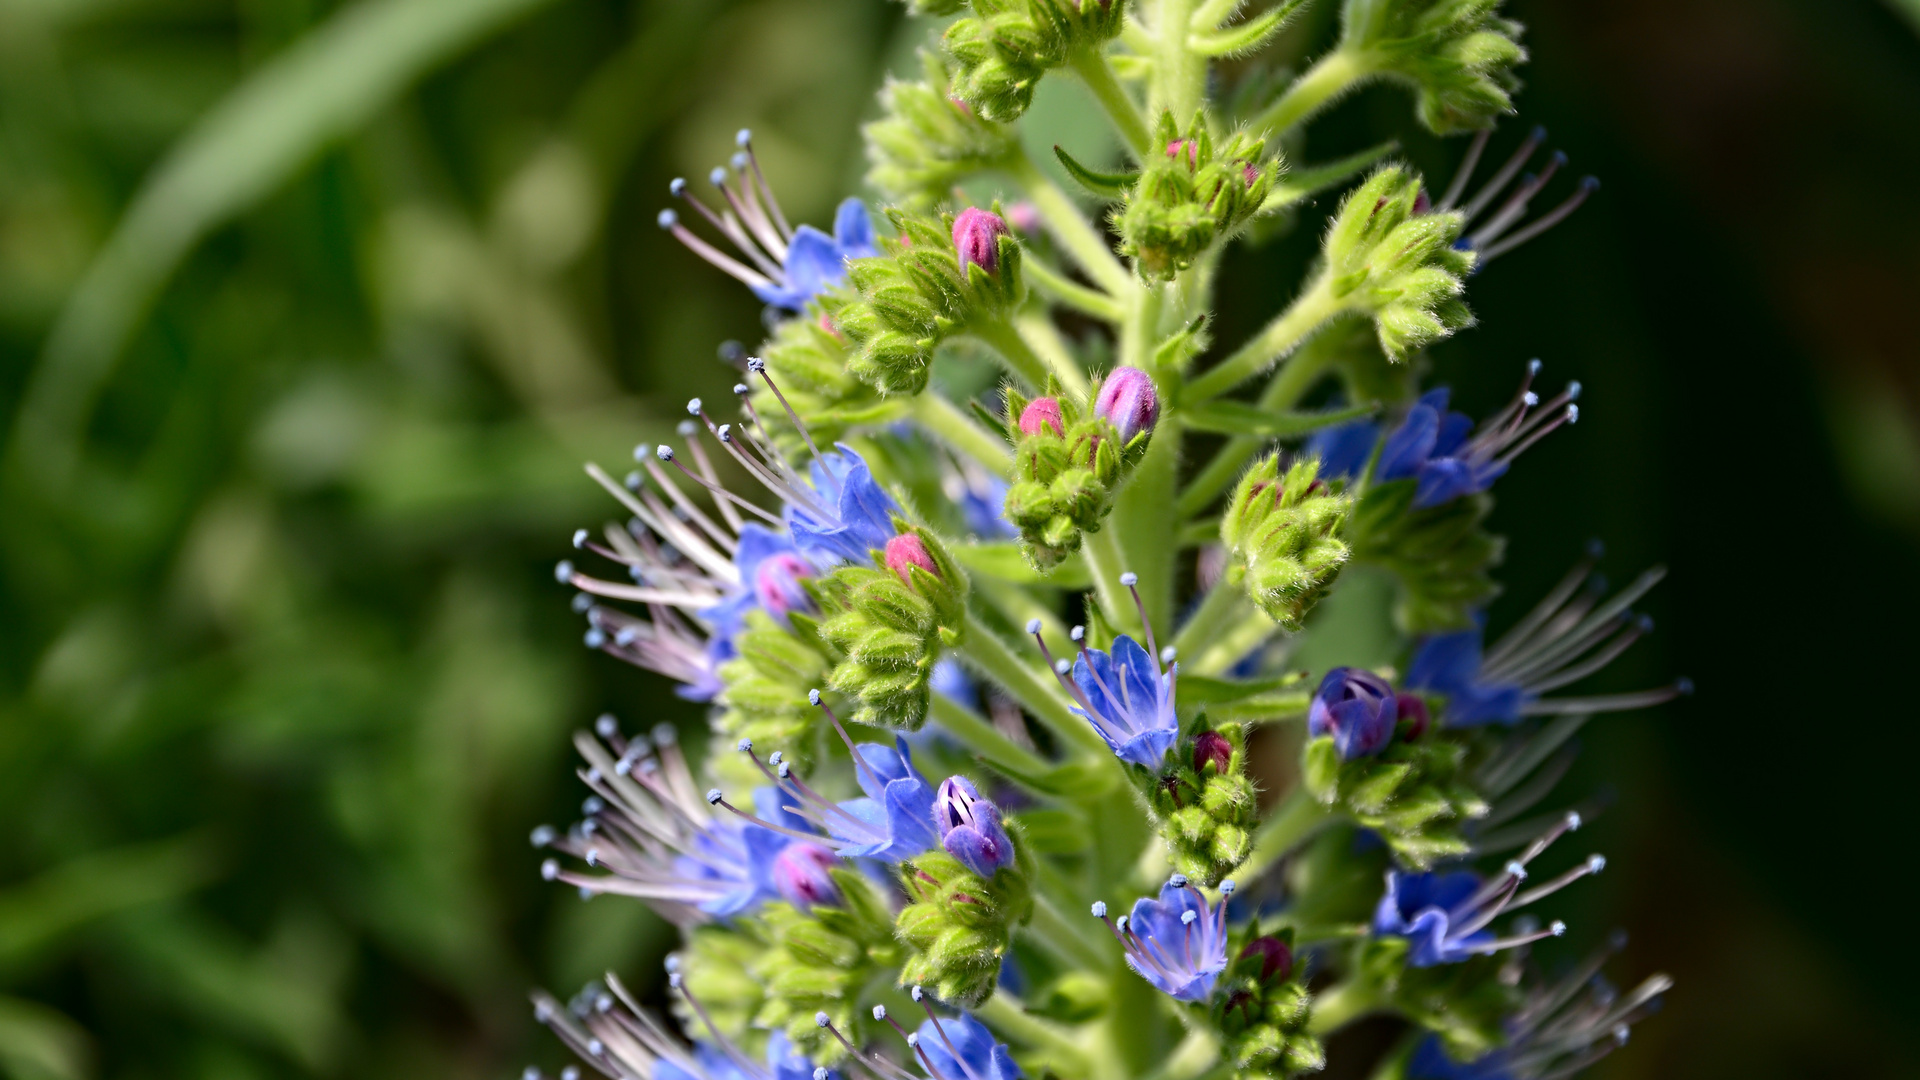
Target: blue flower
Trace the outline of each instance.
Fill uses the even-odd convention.
[[[1486,422],[1476,435],[1473,422],[1466,414],[1448,410],[1450,391],[1442,386],[1421,396],[1398,427],[1386,436],[1374,473],[1376,481],[1387,482],[1411,478],[1417,482],[1412,508],[1425,509],[1487,490],[1525,449],[1562,424],[1576,421],[1580,412],[1574,403],[1582,387],[1572,381],[1560,395],[1543,405],[1529,386],[1540,365],[1533,361],[1514,401]]]
[[[1392,740],[1399,711],[1397,696],[1385,679],[1365,669],[1339,666],[1326,673],[1310,704],[1308,730],[1311,737],[1332,736],[1343,761],[1378,753]]]
[[[1080,702],[1069,710],[1088,721],[1119,759],[1150,769],[1159,769],[1178,734],[1178,719],[1175,708],[1175,687],[1178,664],[1170,665],[1164,673],[1151,655],[1129,636],[1117,636],[1112,653],[1083,648],[1072,666],[1072,696]]]
[[[765,303],[793,311],[801,311],[808,301],[845,281],[847,260],[877,256],[872,225],[867,208],[860,199],[851,197],[842,201],[836,211],[833,236],[829,236],[810,225],[800,225],[788,243],[783,267],[784,283],[772,281],[750,284],[755,296]]]
[[[1322,429],[1311,436],[1306,445],[1307,454],[1320,460],[1319,474],[1323,479],[1354,478],[1362,473],[1380,437],[1380,425],[1368,420],[1356,420]]]
[[[1483,904],[1466,905],[1483,887],[1481,876],[1469,871],[1439,872],[1416,874],[1388,871],[1386,890],[1376,908],[1372,929],[1377,935],[1406,937],[1411,943],[1407,962],[1417,968],[1457,962],[1486,951],[1496,939],[1482,918]]]
[[[1001,822],[1001,812],[994,803],[981,797],[977,789],[967,777],[955,775],[945,780],[940,787],[934,810],[934,821],[941,834],[941,843],[947,852],[978,876],[991,880],[1000,868],[1012,865],[1015,856],[1012,843]]]
[[[1512,725],[1520,719],[1530,698],[1519,684],[1481,679],[1484,616],[1480,616],[1472,629],[1429,637],[1420,644],[1409,665],[1405,686],[1447,696],[1443,718],[1448,727],[1466,727],[1492,723]]]
[[[979,701],[977,690],[973,681],[959,663],[950,656],[943,656],[935,665],[930,678],[931,690],[969,708],[977,708]]]
[[[696,835],[689,851],[673,860],[673,871],[690,887],[687,892],[704,891],[712,895],[696,904],[702,912],[722,920],[751,912],[767,900],[782,898],[776,871],[782,857],[796,841],[779,833],[730,817],[717,818]],[[784,825],[789,817],[780,808],[779,794],[770,787],[755,790],[754,803],[763,818]]]
[[[1003,480],[983,473],[971,481],[951,486],[948,494],[954,494],[953,488],[958,487],[956,502],[968,531],[983,541],[1012,539],[1018,535],[1018,530],[1004,518],[1004,505],[1009,488]]]
[[[974,1076],[982,1080],[1021,1080],[1023,1074],[1012,1058],[1007,1045],[996,1042],[987,1028],[963,1012],[958,1017],[936,1021],[931,1018],[923,1022],[916,1034],[917,1049],[931,1065],[931,1076],[945,1080],[963,1080]]]
[[[1428,1035],[1415,1049],[1409,1060],[1405,1073],[1407,1080],[1518,1080],[1510,1070],[1511,1054],[1504,1049],[1494,1051],[1468,1062],[1457,1062],[1449,1056],[1436,1036]]]
[[[1181,1001],[1203,1002],[1211,997],[1216,980],[1227,965],[1227,936],[1224,923],[1225,899],[1233,891],[1231,882],[1222,882],[1223,901],[1211,906],[1183,875],[1174,875],[1162,889],[1158,899],[1141,898],[1135,902],[1131,914],[1113,926],[1125,949],[1127,964],[1156,988]],[[1096,914],[1105,918],[1105,907],[1103,903],[1094,908]]]
[[[605,1076],[651,1080],[817,1080],[822,1073],[830,1080],[841,1080],[837,1072],[816,1068],[778,1028],[768,1034],[763,1066],[728,1037],[709,1028],[705,1033],[714,1041],[696,1040],[688,1049],[661,1019],[633,1004],[634,998],[615,976],[608,975],[606,988],[593,983],[565,1007],[543,992],[535,994],[535,1016],[571,1050]],[[704,1011],[670,963],[669,985],[704,1016]],[[539,1077],[538,1070],[528,1069],[526,1077]]]
[[[865,562],[895,534],[892,519],[899,509],[891,496],[874,481],[869,467],[854,449],[840,444],[836,451],[828,452],[810,466],[811,487],[804,506],[789,502],[784,519],[799,550],[849,562]]]
[[[913,766],[906,740],[897,738],[894,748],[879,744],[860,744],[857,748],[863,767],[856,769],[856,778],[866,796],[837,804],[840,814],[822,814],[821,821],[835,838],[853,843],[839,848],[842,857],[869,857],[896,863],[933,848],[941,842],[934,818],[935,791]]]

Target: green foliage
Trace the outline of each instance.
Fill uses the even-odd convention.
[[[1016,864],[998,869],[991,880],[981,878],[943,850],[935,849],[901,863],[901,876],[911,899],[896,918],[896,935],[911,951],[900,971],[900,986],[925,986],[940,1000],[961,1007],[976,1007],[992,994],[1015,927],[1028,921],[1032,911],[1031,875],[1034,859],[1015,827],[1008,830],[1016,851]]]
[[[942,44],[958,68],[953,94],[985,119],[1002,123],[1016,120],[1030,107],[1037,84],[1047,71],[1067,63],[1074,49],[1096,48],[1118,34],[1125,21],[1126,0],[971,0],[972,14],[949,25]]]
[[[883,116],[862,128],[870,164],[866,181],[893,201],[915,211],[924,211],[950,198],[955,185],[974,175],[1003,165],[1019,152],[1013,130],[980,117],[973,109],[954,97],[948,70],[941,57],[924,49],[920,55],[926,78],[918,83],[889,79],[879,95]]]
[[[738,656],[720,667],[720,675],[726,686],[720,700],[725,707],[716,723],[716,746],[731,747],[744,737],[757,745],[781,749],[799,768],[810,766],[820,710],[808,704],[808,691],[821,686],[839,653],[822,638],[817,622],[800,613],[788,613],[789,628],[779,625],[762,609],[748,611],[743,630],[734,638]],[[762,782],[761,773],[735,755],[721,755],[718,759],[733,777],[751,783]]]
[[[864,1041],[869,1017],[859,998],[877,974],[897,966],[901,959],[888,900],[871,881],[853,869],[830,871],[846,902],[842,907],[819,905],[804,913],[785,903],[770,903],[761,916],[769,949],[751,962],[750,971],[765,985],[766,1000],[753,1020],[758,1029],[781,1030],[813,1059],[830,1065],[841,1060],[845,1052],[840,1043],[816,1024],[816,1014],[826,1012],[841,1031],[857,1041]]]
[[[1236,561],[1227,573],[1244,586],[1250,598],[1285,629],[1299,630],[1308,612],[1330,588],[1351,554],[1340,533],[1352,503],[1346,495],[1331,492],[1318,478],[1318,461],[1310,458],[1294,462],[1282,476],[1277,453],[1264,458],[1241,478],[1221,525],[1221,538]]]
[[[806,441],[791,424],[780,422],[788,405],[806,419],[809,433],[822,448],[847,436],[850,431],[882,425],[900,415],[900,404],[883,399],[873,388],[848,372],[850,353],[845,335],[837,328],[836,317],[852,301],[843,291],[837,290],[825,294],[798,317],[780,321],[760,350],[768,371],[786,399],[785,406],[762,379],[749,379],[755,411],[769,422],[765,431],[790,459],[806,453]]]
[[[1439,859],[1467,854],[1471,848],[1461,831],[1464,824],[1487,813],[1488,805],[1461,776],[1466,746],[1434,736],[1408,739],[1410,721],[1402,721],[1392,743],[1379,754],[1343,761],[1330,735],[1308,740],[1303,752],[1302,781],[1307,791],[1325,805],[1336,808],[1364,827],[1375,830],[1403,863],[1421,870]]]
[[[1165,766],[1156,773],[1139,770],[1148,787],[1145,793],[1150,814],[1167,846],[1173,868],[1207,887],[1214,887],[1245,862],[1252,849],[1254,831],[1258,822],[1257,792],[1253,779],[1246,772],[1245,726],[1238,724],[1208,725],[1202,717],[1189,726],[1185,736],[1170,752]],[[1224,740],[1229,759],[1223,767],[1217,759],[1196,755],[1196,737],[1208,732]]]
[[[1353,963],[1357,979],[1380,990],[1383,1001],[1410,1020],[1439,1036],[1451,1056],[1467,1062],[1501,1046],[1505,1040],[1502,1024],[1520,1001],[1514,986],[1501,978],[1502,960],[1486,955],[1455,963],[1416,968],[1405,963],[1411,944],[1405,937],[1387,936],[1368,939],[1355,945]]]
[[[938,572],[932,575],[916,565],[906,567],[907,581],[886,566],[880,552],[874,553],[874,565],[849,565],[838,568],[818,586],[823,610],[834,613],[820,625],[820,634],[841,656],[828,678],[829,688],[858,699],[852,719],[860,723],[917,730],[925,721],[930,705],[930,677],[942,650],[956,642],[965,618],[967,577],[932,531],[896,519],[898,532],[920,537]]]
[[[1475,613],[1499,592],[1489,573],[1501,560],[1505,542],[1482,527],[1492,507],[1492,498],[1484,493],[1457,498],[1437,507],[1415,510],[1410,507],[1418,484],[1411,478],[1370,487],[1356,504],[1349,530],[1355,560],[1382,566],[1395,574],[1401,585],[1394,619],[1407,634],[1425,634],[1468,628]]]
[[[1389,358],[1396,360],[1473,324],[1473,316],[1461,298],[1475,255],[1452,248],[1463,224],[1459,214],[1425,212],[1420,178],[1395,165],[1380,169],[1345,198],[1324,241],[1327,282],[1333,297],[1348,308],[1373,318],[1381,347]]]
[[[1265,139],[1237,130],[1216,148],[1204,114],[1195,116],[1183,132],[1170,112],[1163,112],[1154,134],[1151,153],[1137,181],[1131,186],[1113,220],[1123,240],[1118,250],[1134,259],[1138,271],[1149,280],[1169,280],[1218,242],[1227,238],[1262,207],[1279,173],[1279,160],[1266,158]]]
[[[1520,85],[1512,70],[1528,56],[1517,40],[1523,31],[1519,23],[1499,16],[1500,0],[1347,0],[1344,6],[1342,48],[1361,58],[1362,65],[1415,90],[1419,120],[1432,132],[1443,135],[1491,127],[1499,117],[1513,112],[1512,95]]]

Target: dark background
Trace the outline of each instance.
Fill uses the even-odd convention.
[[[314,119],[334,97],[377,84],[366,51],[323,47],[338,8],[310,0],[0,0],[0,881],[0,1070],[19,1077],[513,1075],[525,1060],[560,1061],[523,1005],[530,984],[567,990],[603,968],[650,971],[668,939],[639,905],[580,901],[539,883],[525,831],[572,814],[565,733],[607,707],[638,723],[675,715],[656,681],[587,654],[549,572],[571,529],[607,513],[577,462],[617,463],[693,395],[725,392],[714,344],[760,333],[752,298],[672,245],[652,224],[670,176],[703,173],[750,124],[792,216],[819,222],[861,172],[855,126],[913,31],[881,0],[549,2],[393,65],[395,86],[341,124]],[[1599,535],[1615,581],[1659,561],[1673,570],[1648,606],[1661,629],[1595,685],[1630,689],[1689,674],[1700,693],[1671,707],[1596,722],[1574,785],[1615,799],[1591,833],[1610,871],[1565,898],[1576,946],[1619,924],[1633,935],[1620,975],[1667,969],[1679,987],[1605,1074],[1677,1076],[1912,1075],[1917,948],[1903,906],[1914,736],[1906,685],[1920,593],[1919,273],[1920,10],[1859,0],[1627,0],[1606,4],[1514,2],[1533,54],[1521,107],[1494,152],[1537,122],[1603,190],[1566,225],[1494,264],[1470,286],[1481,325],[1433,351],[1434,369],[1474,413],[1505,400],[1526,357],[1586,386],[1581,424],[1544,442],[1501,482],[1496,524],[1512,541],[1494,622],[1509,620]],[[1309,211],[1293,233],[1228,261],[1219,338],[1229,343],[1285,299],[1319,226]],[[1405,93],[1377,87],[1317,121],[1301,156],[1309,162],[1413,129]],[[257,93],[295,151],[279,172],[235,147],[179,148],[234,93]],[[328,94],[272,100],[259,74],[291,48],[313,51]],[[65,309],[70,333],[127,325],[125,349],[47,344]],[[205,222],[178,244],[125,228],[135,204],[160,223]],[[1461,146],[1406,136],[1407,156],[1441,177]],[[1329,31],[1325,3],[1276,52],[1311,55]],[[194,152],[222,183],[158,184],[152,179]]]

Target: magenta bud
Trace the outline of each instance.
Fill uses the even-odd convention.
[[[1417,192],[1413,210],[1414,215],[1426,215],[1431,209],[1432,205],[1430,197],[1422,185]]]
[[[838,858],[825,847],[814,843],[796,842],[787,846],[775,859],[771,868],[771,877],[776,890],[782,897],[804,912],[818,903],[837,907],[842,901],[841,892],[829,873]]]
[[[1019,233],[1033,234],[1041,229],[1041,220],[1036,207],[1030,202],[1020,201],[1007,206],[1005,215],[1008,222]]]
[[[1193,750],[1193,766],[1196,772],[1204,772],[1206,767],[1210,762],[1222,775],[1228,771],[1231,761],[1233,750],[1232,743],[1218,732],[1210,731],[1203,733],[1196,739]]]
[[[888,541],[884,550],[884,560],[887,568],[897,574],[901,580],[911,586],[912,582],[908,567],[917,567],[936,578],[941,576],[924,543],[918,535],[907,533],[894,536]]]
[[[1189,168],[1197,168],[1198,140],[1180,139],[1167,144],[1165,151],[1167,157],[1177,159],[1185,155]]]
[[[1023,410],[1018,421],[1019,430],[1025,435],[1038,435],[1043,427],[1051,427],[1055,435],[1064,435],[1064,426],[1061,410],[1056,399],[1049,397],[1040,397],[1029,402]]]
[[[966,208],[954,220],[952,237],[957,249],[960,270],[965,274],[968,264],[978,265],[989,274],[997,272],[999,258],[998,239],[1010,231],[1005,221],[994,213],[976,208]]]
[[[1141,431],[1150,431],[1156,424],[1159,412],[1158,397],[1151,378],[1142,370],[1127,365],[1113,371],[1101,386],[1095,404],[1095,413],[1116,428],[1122,443],[1130,442]]]
[[[1411,721],[1411,726],[1406,733],[1405,737],[1407,741],[1417,740],[1430,726],[1430,716],[1428,708],[1423,698],[1415,694],[1398,693],[1396,697],[1396,719],[1400,721]]]
[[[1240,959],[1258,956],[1261,961],[1260,981],[1265,984],[1276,979],[1285,980],[1291,973],[1293,958],[1291,950],[1286,943],[1275,937],[1265,936],[1250,941],[1240,953]]]
[[[815,573],[815,568],[797,554],[786,552],[770,556],[761,561],[755,573],[753,584],[755,596],[761,607],[770,614],[783,620],[788,613],[795,610],[809,611],[813,605],[801,582]]]
[[[1242,173],[1245,186],[1250,189],[1256,184],[1261,174],[1260,168],[1252,162],[1247,162],[1242,165]]]

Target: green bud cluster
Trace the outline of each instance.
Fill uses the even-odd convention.
[[[1173,868],[1208,887],[1214,887],[1248,859],[1258,818],[1256,786],[1246,772],[1245,729],[1241,724],[1208,725],[1203,717],[1195,721],[1159,773],[1148,775],[1147,805],[1153,821],[1167,845]]]
[[[1305,984],[1305,964],[1290,963],[1285,970],[1262,975],[1268,959],[1248,945],[1261,936],[1257,918],[1230,942],[1228,955],[1234,958],[1222,975],[1211,1006],[1211,1019],[1223,1038],[1222,1054],[1233,1070],[1235,1080],[1261,1080],[1317,1071],[1325,1066],[1324,1050],[1319,1039],[1306,1030],[1311,1014],[1311,996]],[[1294,937],[1290,928],[1274,936],[1291,952]]]
[[[846,337],[837,327],[838,318],[854,299],[843,290],[830,290],[809,306],[801,316],[780,322],[760,349],[770,375],[797,413],[805,418],[810,432],[821,445],[837,442],[851,429],[877,427],[898,418],[900,404],[883,399],[873,388],[848,373],[850,351]],[[790,457],[806,453],[806,443],[797,429],[788,424],[771,424],[763,434]],[[748,379],[754,406],[762,417],[780,417],[786,409],[762,379]]]
[[[930,675],[942,649],[956,643],[965,617],[967,577],[933,533],[895,518],[896,530],[919,537],[938,572],[932,573],[914,565],[903,568],[907,579],[886,566],[883,553],[874,552],[874,565],[839,567],[818,586],[824,610],[835,612],[820,625],[820,635],[841,655],[827,679],[828,687],[859,701],[851,719],[864,724],[916,730],[924,723],[930,706]]]
[[[1469,1061],[1495,1050],[1505,1042],[1504,1021],[1511,1017],[1519,1002],[1519,993],[1501,977],[1502,960],[1492,956],[1481,956],[1454,963],[1412,968],[1405,960],[1412,944],[1407,937],[1373,936],[1356,945],[1353,967],[1359,980],[1377,987],[1383,1001],[1409,1020],[1440,1037],[1449,1055],[1460,1061]]]
[[[1498,16],[1499,0],[1348,0],[1343,8],[1343,49],[1369,71],[1412,87],[1417,97],[1417,116],[1428,129],[1440,135],[1490,127],[1499,117],[1513,112],[1512,94],[1520,84],[1512,70],[1527,58],[1518,40],[1523,28],[1515,21]]]
[[[1402,720],[1390,746],[1376,755],[1343,761],[1331,735],[1310,739],[1303,750],[1302,783],[1314,798],[1378,833],[1400,862],[1423,871],[1439,859],[1466,854],[1471,849],[1460,829],[1465,822],[1486,815],[1489,805],[1459,777],[1465,746],[1431,736],[1410,739],[1412,721]]]
[[[683,947],[673,955],[673,962],[694,999],[699,1000],[716,1027],[729,1038],[755,1052],[763,1050],[765,1032],[755,1027],[755,1019],[768,1002],[765,983],[753,973],[755,965],[766,953],[770,943],[767,928],[756,920],[743,918],[730,925],[708,924],[689,930]],[[675,995],[672,1005],[685,1030],[700,1030],[705,1026],[684,995]]]
[[[926,210],[948,198],[954,187],[965,179],[1002,165],[1018,154],[1018,144],[1011,129],[981,118],[973,109],[953,96],[948,68],[937,55],[923,50],[921,56],[927,79],[920,82],[889,80],[880,95],[883,116],[864,127],[869,164],[866,181],[893,201],[916,210]]]
[[[812,733],[821,713],[807,704],[807,691],[822,684],[836,655],[814,620],[799,612],[788,613],[789,630],[761,609],[750,610],[734,640],[737,656],[720,667],[719,675],[726,686],[719,699],[724,708],[716,724],[717,744],[731,747],[744,737],[758,744],[791,748],[787,754],[801,768],[811,764]],[[719,771],[730,778],[758,785],[764,776],[736,754],[722,754],[715,759]]]
[[[1097,532],[1110,511],[1119,484],[1144,455],[1152,433],[1144,429],[1123,445],[1113,425],[1095,414],[1089,403],[1097,398],[1099,387],[1095,385],[1085,404],[1053,391],[1049,395],[1060,407],[1060,428],[1046,423],[1030,434],[1021,431],[1019,422],[1030,401],[1012,386],[1006,389],[1006,431],[1015,448],[1014,476],[1005,499],[1003,514],[1020,532],[1019,546],[1028,563],[1041,573],[1049,572],[1081,548],[1083,532]]]
[[[1241,580],[1250,598],[1286,630],[1299,631],[1306,615],[1331,586],[1351,554],[1340,534],[1352,502],[1346,495],[1333,493],[1318,478],[1318,459],[1298,460],[1281,475],[1277,453],[1263,460],[1241,478],[1221,525],[1221,538],[1237,561],[1228,570],[1230,580]]]
[[[815,1023],[816,1014],[824,1011],[841,1031],[861,1043],[868,1016],[859,999],[878,972],[897,966],[902,956],[887,898],[863,875],[849,868],[829,871],[844,898],[844,906],[815,905],[805,913],[784,902],[770,903],[760,917],[768,949],[752,962],[751,971],[765,986],[767,997],[753,1020],[758,1028],[783,1031],[802,1051],[825,1065],[839,1061],[845,1048]]]
[[[977,318],[998,317],[1015,308],[1024,297],[1018,241],[1009,232],[998,237],[993,272],[972,261],[963,267],[952,235],[954,215],[926,216],[890,208],[886,214],[897,230],[897,238],[879,238],[882,255],[849,262],[849,280],[861,299],[843,308],[836,317],[836,327],[854,345],[846,369],[882,394],[916,394],[924,390],[936,346]]]
[[[1264,139],[1236,131],[1216,150],[1203,113],[1196,116],[1185,133],[1179,130],[1170,112],[1162,112],[1152,145],[1161,152],[1150,155],[1139,177],[1128,190],[1114,220],[1122,239],[1120,253],[1132,257],[1140,273],[1150,280],[1168,280],[1252,217],[1267,197],[1279,172],[1278,160],[1266,160]]]
[[[1118,34],[1124,24],[1125,0],[971,0],[972,15],[955,21],[946,32],[942,43],[960,70],[955,86],[956,96],[989,121],[1006,122],[1018,119],[1029,108],[1036,85],[1048,70],[1066,64],[1075,48],[1097,48]]]
[[[1017,829],[1009,823],[1008,834],[1015,848],[1015,863],[997,870],[992,879],[981,878],[942,849],[931,850],[901,864],[901,874],[911,900],[896,917],[895,933],[910,950],[898,977],[902,986],[920,985],[930,988],[941,1001],[964,1008],[976,1007],[992,995],[1014,928],[1030,920],[1033,904],[1031,888],[1032,858]]]
[[[1396,165],[1382,168],[1345,198],[1324,241],[1326,284],[1337,303],[1373,318],[1382,350],[1394,361],[1472,324],[1474,318],[1462,298],[1464,276],[1473,268],[1475,255],[1452,248],[1463,224],[1460,214],[1427,212],[1420,177]]]
[[[1481,527],[1492,508],[1492,498],[1484,493],[1458,498],[1440,506],[1418,510],[1410,509],[1418,484],[1411,478],[1373,486],[1358,500],[1349,531],[1356,560],[1387,568],[1401,583],[1394,616],[1401,629],[1410,634],[1428,634],[1470,627],[1474,613],[1499,592],[1489,573],[1504,553],[1504,541]]]

